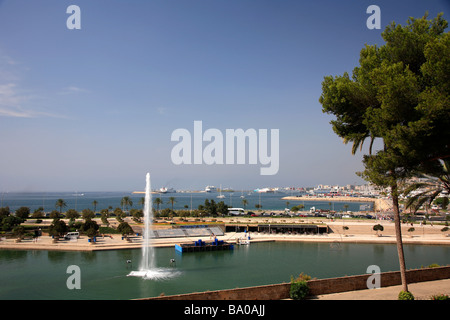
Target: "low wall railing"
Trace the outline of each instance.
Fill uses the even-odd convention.
[[[290,283],[277,284],[224,290],[211,291],[147,298],[140,300],[280,300],[289,298]],[[374,274],[365,274],[359,275],[334,278],[309,280],[308,284],[311,296],[367,289],[367,279]],[[443,266],[445,267],[428,268],[407,270],[406,275],[408,283],[413,283],[446,279],[450,279],[450,266]],[[401,284],[400,271],[386,272],[380,273],[380,277],[381,287],[387,287]]]

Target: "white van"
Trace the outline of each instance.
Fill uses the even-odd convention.
[[[74,240],[79,238],[79,232],[68,232],[64,237],[65,240]]]
[[[229,208],[228,210],[228,214],[231,215],[237,216],[241,215],[245,215],[245,212],[243,208]]]

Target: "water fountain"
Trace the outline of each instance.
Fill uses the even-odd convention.
[[[151,242],[152,236],[151,237],[153,214],[152,205],[151,186],[150,173],[146,173],[145,201],[144,206],[144,227],[142,249],[142,259],[140,264],[139,271],[133,271],[127,276],[141,277],[145,279],[151,279],[155,280],[169,278],[178,275],[179,273],[172,269],[164,268],[157,268],[155,258],[154,248]]]

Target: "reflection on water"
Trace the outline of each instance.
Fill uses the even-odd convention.
[[[139,277],[145,280],[149,280],[160,281],[169,280],[177,277],[181,275],[183,273],[182,272],[175,269],[169,268],[153,268],[153,269],[137,271],[131,271],[128,275],[128,276]]]

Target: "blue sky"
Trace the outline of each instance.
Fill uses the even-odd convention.
[[[352,156],[350,151],[332,131],[329,116],[322,113],[319,99],[323,77],[350,72],[358,63],[359,53],[364,44],[382,44],[381,32],[392,20],[404,25],[409,16],[420,17],[428,10],[431,18],[442,11],[447,21],[450,4],[447,0],[413,1],[377,1],[211,0],[95,0],[44,0],[40,1],[2,0],[0,6],[0,191],[107,191],[144,189],[145,172],[151,172],[153,186],[191,189],[220,184],[238,189],[268,186],[314,186],[318,184],[359,184],[364,182],[354,174],[362,169],[362,153]],[[169,139],[176,128],[185,128],[193,132],[193,120],[202,120],[204,128],[231,129],[280,129],[280,165],[277,175],[260,176],[260,165],[173,165],[169,154],[176,143]],[[68,30],[66,8],[73,3],[81,8],[81,30]],[[368,30],[366,8],[373,3],[381,8],[381,30]]]

